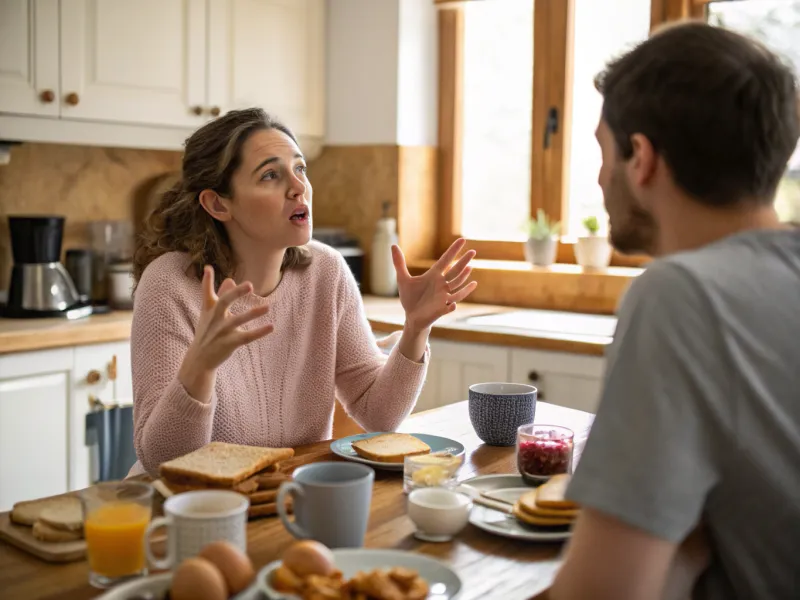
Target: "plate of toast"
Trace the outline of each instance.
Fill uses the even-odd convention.
[[[492,475],[476,477],[462,482],[479,492],[481,497],[490,500],[484,504],[476,499],[468,520],[471,524],[487,532],[509,538],[540,542],[550,542],[567,540],[571,535],[572,526],[580,513],[580,506],[564,497],[570,479],[570,475],[557,475],[538,487],[527,486],[520,476],[508,475]]]
[[[437,453],[446,453],[456,456],[464,455],[465,449],[461,443],[448,438],[425,434],[387,433],[365,433],[350,436],[334,441],[331,445],[331,451],[338,456],[348,460],[364,463],[377,469],[403,471],[405,457],[410,456]]]

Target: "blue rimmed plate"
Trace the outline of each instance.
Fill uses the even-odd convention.
[[[345,459],[366,464],[378,469],[397,471],[403,471],[404,466],[402,462],[398,463],[386,463],[369,460],[358,455],[352,447],[352,443],[379,435],[383,433],[378,432],[353,435],[331,442],[331,452]],[[457,441],[447,438],[433,435],[413,433],[410,434],[430,446],[432,452],[448,452],[456,457],[465,454],[465,447]]]

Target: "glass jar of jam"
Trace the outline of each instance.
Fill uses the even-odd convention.
[[[574,434],[572,430],[561,426],[549,425],[528,424],[518,428],[517,439],[517,464],[520,474],[527,483],[535,485],[541,484],[554,475],[561,474],[571,474],[574,444]]]

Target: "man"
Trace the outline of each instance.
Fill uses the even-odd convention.
[[[617,334],[608,354],[606,379],[599,412],[566,496],[584,507],[552,588],[539,597],[554,600],[644,600],[692,596],[705,599],[779,599],[800,597],[800,233],[780,223],[771,201],[800,135],[797,83],[790,69],[763,47],[733,32],[696,22],[667,27],[610,65],[596,83],[605,100],[596,134],[604,158],[599,178],[609,215],[611,241],[621,252],[648,252],[657,258],[630,288],[619,308]],[[699,527],[703,526],[711,560],[703,562],[703,546],[695,544]]]

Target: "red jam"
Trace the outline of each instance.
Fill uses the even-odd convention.
[[[558,439],[558,435],[553,431],[553,439],[540,438],[528,440],[520,440],[517,455],[518,468],[523,478],[532,478],[539,480],[558,474],[565,474],[569,473],[572,454],[572,441],[568,439]]]

